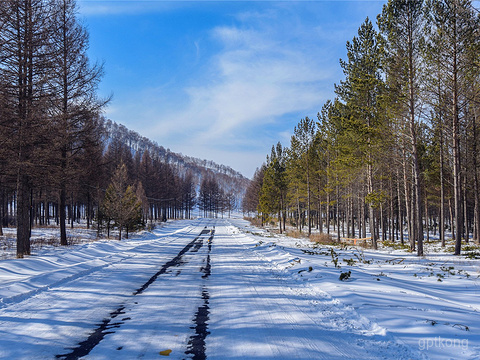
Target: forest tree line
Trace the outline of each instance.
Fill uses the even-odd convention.
[[[8,0],[0,2],[0,234],[5,226],[17,226],[17,257],[29,256],[31,230],[36,224],[59,226],[61,245],[68,245],[67,227],[81,220],[90,228],[95,220],[99,231],[116,226],[120,231],[132,229],[140,224],[169,218],[190,217],[196,201],[198,177],[171,164],[154,151],[133,149],[117,134],[107,133],[107,125],[112,123],[102,118],[102,111],[110,99],[98,98],[97,89],[103,74],[103,64],[92,63],[87,56],[88,32],[78,17],[78,10],[75,0]]]
[[[277,218],[280,232],[284,231],[287,221],[310,234],[313,227],[330,232],[333,225],[338,236],[367,238],[367,225],[375,249],[379,240],[406,242],[419,256],[423,255],[423,243],[436,233],[444,247],[448,230],[455,242],[455,254],[460,254],[462,242],[473,238],[476,243],[480,243],[479,113],[480,87],[480,14],[470,0],[389,0],[377,18],[376,27],[368,17],[358,30],[358,35],[346,44],[347,58],[339,61],[345,78],[335,85],[336,98],[325,102],[316,120],[305,117],[295,127],[288,149],[279,144],[273,146],[265,164],[258,169],[246,194],[243,205],[245,211],[258,211],[265,221]]]

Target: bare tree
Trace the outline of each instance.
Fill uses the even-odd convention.
[[[56,131],[55,152],[59,158],[57,162],[59,193],[60,236],[62,245],[67,245],[66,230],[66,200],[67,186],[83,169],[78,167],[80,157],[84,155],[82,151],[88,146],[95,146],[98,127],[95,121],[96,114],[106,102],[99,102],[96,96],[97,87],[103,73],[103,66],[96,64],[90,65],[86,52],[88,48],[88,34],[86,30],[79,22],[77,18],[77,8],[75,0],[53,0],[52,34],[51,53],[54,54],[54,72],[51,85],[57,95],[52,104],[52,109]]]
[[[2,89],[4,97],[8,99],[10,103],[9,107],[10,115],[7,123],[3,120],[2,125],[7,134],[7,146],[11,151],[9,157],[12,167],[16,172],[17,228],[17,258],[30,254],[30,212],[32,191],[35,178],[39,178],[47,167],[48,163],[45,150],[48,144],[51,126],[47,109],[53,94],[48,87],[48,80],[51,75],[51,65],[48,47],[51,30],[49,26],[49,20],[51,16],[51,9],[45,1],[39,0],[12,0],[0,2],[0,78],[4,85]]]

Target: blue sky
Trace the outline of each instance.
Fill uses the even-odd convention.
[[[92,61],[105,62],[105,74],[99,90],[101,96],[114,95],[104,115],[173,151],[227,165],[250,177],[265,159],[273,144],[279,141],[288,147],[293,129],[300,119],[306,116],[315,118],[325,101],[334,97],[334,85],[344,77],[338,61],[346,55],[345,44],[355,36],[359,27],[368,15],[373,21],[381,10],[384,1],[157,1],[107,1],[79,0],[80,15],[90,34],[89,55]]]

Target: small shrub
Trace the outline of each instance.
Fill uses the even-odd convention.
[[[480,252],[469,252],[465,254],[465,255],[467,259],[472,259],[472,260],[476,259],[480,259]]]
[[[260,227],[262,226],[262,222],[260,217],[244,217],[244,219],[250,222],[252,226]]]
[[[399,242],[383,241],[383,246],[392,248],[395,250],[410,250],[410,245],[406,244],[402,244]]]
[[[286,232],[286,236],[294,238],[303,238],[306,236],[303,233],[296,229],[294,229]]]
[[[475,245],[469,244],[470,245],[466,245],[462,247],[462,251],[475,251],[480,250],[480,246],[479,245]]]
[[[340,280],[343,281],[344,281],[350,278],[351,274],[351,271],[347,271],[349,272],[342,272],[339,277]]]
[[[330,250],[330,252],[332,259],[333,264],[334,262],[335,268],[339,268],[342,267],[338,265],[338,255],[332,247]]]
[[[348,259],[343,259],[343,261],[347,263],[348,266],[354,266],[356,263],[356,261],[352,258]]]
[[[319,244],[331,245],[337,243],[333,236],[331,234],[323,233],[320,233],[316,234],[311,234],[309,238],[312,242]]]
[[[456,274],[454,270],[454,266],[448,266],[450,267],[442,266],[441,265],[440,270],[446,273],[449,273],[450,275],[454,275]]]
[[[370,264],[374,261],[372,260],[366,260],[363,250],[364,249],[359,249],[361,250],[356,250],[359,252],[353,254],[358,260],[360,262],[364,264]]]

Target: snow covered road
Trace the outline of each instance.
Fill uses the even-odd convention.
[[[383,334],[384,330],[364,319],[364,323],[358,322],[358,315],[349,312],[348,317],[343,317],[345,309],[340,304],[336,304],[322,292],[306,288],[304,284],[288,277],[280,272],[272,263],[256,251],[252,237],[240,233],[236,227],[230,226],[217,227],[214,250],[212,252],[212,272],[210,289],[211,319],[210,323],[211,333],[207,339],[207,351],[209,359],[357,359],[375,359],[382,358],[411,359],[414,354],[408,348]],[[350,326],[348,330],[331,324],[334,317]],[[377,339],[377,333],[382,335]]]
[[[413,276],[397,284],[382,280],[369,298],[363,283],[372,283],[371,268],[351,268],[360,282],[339,282],[337,267],[328,266],[323,255],[309,255],[308,244],[299,244],[288,238],[273,239],[264,234],[252,234],[243,220],[200,219],[172,222],[152,233],[146,233],[136,239],[121,241],[100,241],[67,248],[46,248],[28,259],[0,261],[0,358],[11,359],[157,359],[167,355],[172,359],[433,359],[475,358],[478,353],[478,335],[470,336],[468,348],[446,349],[419,349],[418,336],[434,324],[409,323],[418,313],[398,304],[398,293],[408,291],[412,296],[408,304],[410,308],[427,298],[426,309],[451,316],[455,310],[467,313],[458,322],[464,325],[466,317],[471,319],[470,327],[480,319],[475,305],[466,305],[469,298],[454,305],[446,303],[447,296],[434,289],[422,291],[421,285],[411,285],[419,279]],[[453,328],[461,335],[466,331]]]

